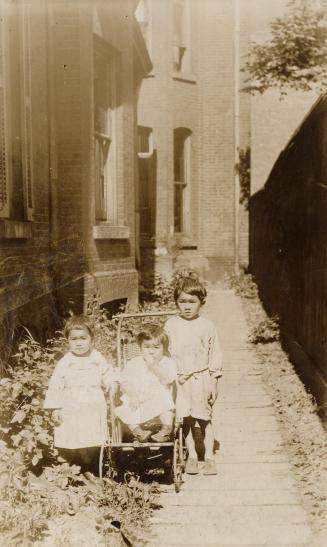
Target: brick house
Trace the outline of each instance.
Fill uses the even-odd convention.
[[[168,274],[177,265],[187,264],[200,269],[213,279],[240,262],[248,262],[248,215],[238,200],[238,185],[234,167],[238,159],[238,148],[245,149],[249,142],[249,97],[238,92],[243,78],[239,70],[240,52],[246,47],[249,34],[247,9],[240,9],[238,2],[205,0],[201,2],[190,0],[169,0],[162,2],[144,0],[139,4],[136,14],[142,28],[153,64],[153,70],[142,83],[138,106],[140,193],[139,211],[142,268]]]
[[[139,88],[143,77],[151,70],[151,63],[140,28],[134,16],[137,1],[129,0],[122,2],[98,0],[83,2],[72,0],[46,0],[42,3],[31,0],[1,2],[0,45],[0,239],[2,338],[7,340],[16,325],[23,324],[39,335],[56,323],[59,313],[68,308],[78,311],[85,309],[88,295],[97,293],[103,306],[122,300],[136,301],[138,279],[135,263],[136,252],[135,199],[137,172],[136,137],[136,107]]]

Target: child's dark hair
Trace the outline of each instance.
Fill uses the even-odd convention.
[[[202,305],[204,304],[206,299],[207,293],[206,289],[203,283],[199,278],[196,272],[191,272],[186,275],[179,277],[175,285],[174,292],[174,299],[177,304],[177,302],[179,297],[182,292],[191,295],[198,297]]]
[[[163,328],[157,325],[147,325],[137,334],[136,338],[138,345],[141,346],[144,341],[150,341],[154,340],[163,345],[164,355],[169,355],[169,341],[167,333],[165,332]]]
[[[92,339],[93,339],[94,335],[94,331],[93,326],[90,320],[87,316],[81,315],[76,315],[69,317],[66,322],[64,328],[64,335],[67,339],[72,329],[80,329],[85,330],[88,332]]]

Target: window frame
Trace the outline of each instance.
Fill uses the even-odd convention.
[[[177,234],[186,234],[190,233],[191,225],[190,219],[191,215],[191,205],[190,201],[191,193],[191,158],[192,132],[189,128],[180,127],[174,129],[173,149],[174,159],[174,232]],[[183,160],[183,179],[181,180],[176,179],[176,172],[175,168],[176,158],[176,146],[178,137],[182,140]],[[181,212],[178,222],[181,229],[180,230],[176,229],[177,225],[175,214],[176,200],[176,191],[178,187],[178,190],[182,189]]]
[[[141,0],[138,5],[135,12],[136,21],[137,20],[141,30],[148,52],[151,57],[152,51],[152,26],[153,28],[152,19],[152,0]]]
[[[190,48],[190,8],[188,0],[173,0],[172,7],[173,12],[172,14],[173,22],[172,20],[173,30],[172,42],[173,48],[173,70],[178,74],[189,73],[191,69]],[[182,8],[181,9],[180,21],[176,21],[176,7]],[[175,32],[177,26],[181,27],[180,33]]]
[[[31,5],[30,0],[22,0],[22,13],[20,19],[20,29],[21,76],[22,82],[21,91],[22,95],[21,100],[22,113],[21,118],[22,128],[21,132],[22,140],[22,160],[23,182],[25,213],[27,220],[33,220],[34,210],[34,181],[33,158],[33,139],[32,122],[33,118],[32,109],[32,92],[31,85],[32,81],[31,66],[31,54],[30,9]]]
[[[155,176],[154,172],[155,168],[155,156],[153,134],[153,128],[148,126],[139,126],[137,127],[138,139],[138,154],[139,167],[138,165],[139,173],[139,193],[140,191],[138,206],[138,211],[140,215],[140,224],[139,222],[140,235],[145,238],[150,237],[154,234],[155,210],[156,205],[155,200]],[[142,165],[142,170],[147,172],[146,184],[147,184],[145,196],[146,196],[148,203],[143,207],[140,205],[144,205],[141,200],[141,167]],[[139,136],[142,131],[148,136],[148,152],[141,152],[139,145]],[[144,220],[148,211],[148,223],[145,219],[146,230],[142,230]],[[144,199],[144,195],[142,192],[142,196]]]
[[[0,86],[3,91],[3,113],[0,120],[0,132],[2,136],[2,143],[0,147],[4,150],[0,153],[5,159],[5,173],[1,184],[6,190],[6,205],[0,209],[0,219],[21,222],[32,221],[34,212],[34,184],[33,159],[32,110],[31,46],[30,15],[31,0],[22,0],[14,5],[2,0],[0,4],[0,42],[2,54],[0,60]],[[10,70],[10,64],[16,62],[18,68],[19,90],[16,107],[19,114],[19,123],[17,127],[17,136],[19,137],[20,145],[15,154],[15,159],[21,168],[21,177],[19,181],[19,187],[14,192],[22,192],[21,213],[15,213],[15,207],[12,202],[14,197],[13,163],[14,159],[14,152],[12,148],[12,111],[13,105],[9,98],[13,85]],[[11,51],[10,37],[7,30],[10,26],[7,19],[9,16],[15,18],[15,24],[17,28],[17,49]]]
[[[117,83],[117,63],[114,54],[102,51],[95,46],[94,55],[93,90],[94,95],[93,112],[94,174],[95,208],[95,223],[105,222],[112,225],[116,225],[118,213],[117,192],[117,160],[116,155],[117,145],[116,141],[117,137],[116,133]],[[100,131],[96,128],[96,78],[97,63],[103,64],[106,68],[106,74],[105,93],[108,92],[109,101],[106,110],[105,124],[108,126],[108,132]],[[106,156],[106,160],[99,165],[99,155]],[[100,181],[103,175],[103,183]],[[96,174],[100,172],[100,176]]]

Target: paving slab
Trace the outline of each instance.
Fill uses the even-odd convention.
[[[312,534],[305,511],[302,507],[288,455],[284,448],[272,401],[262,380],[261,365],[247,342],[247,333],[245,320],[240,299],[231,291],[214,290],[210,292],[204,314],[215,322],[220,336],[224,357],[224,376],[219,383],[219,397],[214,410],[213,422],[217,447],[216,458],[218,474],[210,477],[202,475],[186,476],[180,494],[175,494],[172,486],[164,488],[160,499],[162,508],[155,513],[147,545],[181,546],[250,547],[310,547]]]
[[[208,507],[213,506],[225,506],[229,508],[237,507],[256,506],[265,507],[282,506],[299,506],[299,497],[296,489],[284,491],[267,488],[261,491],[247,490],[216,491],[208,490],[193,490],[193,496],[188,495],[190,490],[186,491],[182,490],[177,496],[174,490],[163,492],[161,498],[161,503],[165,506],[183,506],[187,507],[194,506],[204,506]]]

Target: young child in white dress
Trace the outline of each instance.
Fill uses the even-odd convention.
[[[194,272],[185,277],[181,277],[175,286],[174,295],[175,302],[179,311],[179,315],[169,318],[164,327],[169,337],[169,347],[172,357],[176,359],[178,367],[179,399],[181,417],[183,417],[183,426],[189,455],[186,465],[186,473],[195,474],[199,472],[197,454],[195,447],[195,426],[197,421],[202,431],[205,450],[204,474],[216,474],[216,469],[214,457],[214,437],[212,423],[212,408],[217,396],[217,381],[222,373],[222,355],[216,330],[214,324],[209,320],[198,315],[206,297],[206,289]]]
[[[123,404],[115,408],[115,413],[123,423],[127,425],[136,440],[140,442],[146,442],[150,439],[159,442],[165,442],[170,439],[173,423],[175,406],[172,394],[172,387],[177,377],[177,367],[173,359],[168,356],[168,336],[161,327],[151,325],[138,334],[137,339],[141,354],[127,362],[119,377],[120,386],[123,394],[121,398]],[[158,433],[154,434],[142,427],[145,423],[159,416],[161,427]]]
[[[81,465],[83,471],[91,470],[99,451],[100,447],[107,437],[107,405],[105,395],[113,384],[114,379],[113,370],[103,355],[92,347],[94,334],[91,324],[87,317],[81,316],[73,316],[67,320],[64,331],[68,344],[68,351],[58,362],[50,380],[44,403],[44,408],[53,410],[53,418],[55,423],[54,436],[54,444],[63,458],[71,464],[75,463]]]

